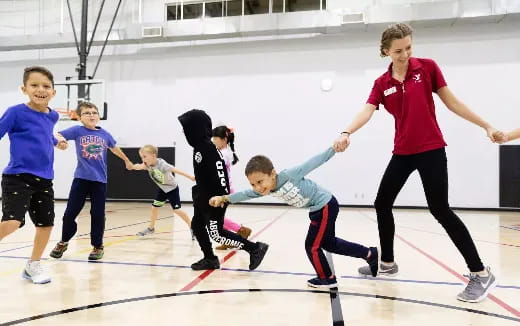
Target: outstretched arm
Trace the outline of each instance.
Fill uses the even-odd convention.
[[[194,176],[193,176],[182,171],[176,168],[172,168],[172,172],[175,172],[173,173],[181,175],[189,179],[194,182],[196,181]]]
[[[519,128],[507,133],[507,135],[508,141],[518,139],[520,138],[520,128]]]
[[[477,125],[481,127],[486,130],[487,135],[493,143],[499,140],[495,138],[495,134],[497,130],[475,113],[469,109],[470,108],[457,98],[455,96],[447,86],[444,86],[437,91],[438,96],[439,96],[448,109],[464,119]]]
[[[133,169],[133,164],[119,147],[115,146],[116,147],[110,148],[110,151],[124,161],[125,163],[126,168],[129,170]]]
[[[367,103],[359,113],[355,116],[353,120],[350,124],[341,134],[334,142],[333,147],[336,152],[342,152],[346,150],[350,143],[350,135],[352,134],[365,125],[371,118],[374,112],[377,107],[375,105]]]
[[[498,131],[494,133],[494,136],[498,143],[502,144],[506,142],[520,138],[520,128],[518,128],[507,133],[501,132],[503,131]]]

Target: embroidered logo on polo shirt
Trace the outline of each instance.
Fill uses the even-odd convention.
[[[389,88],[384,91],[384,96],[386,96],[390,95],[394,93],[396,93],[396,88],[394,85],[393,87]]]
[[[422,82],[421,78],[421,74],[419,73],[415,74],[414,73],[413,79],[415,83],[419,83]]]

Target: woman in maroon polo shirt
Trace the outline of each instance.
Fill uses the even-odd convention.
[[[460,300],[470,302],[478,302],[484,299],[490,290],[496,283],[496,279],[488,267],[484,267],[471,236],[464,224],[450,208],[448,201],[448,184],[447,161],[445,150],[446,145],[436,119],[434,102],[432,92],[436,93],[450,110],[461,117],[483,128],[491,140],[495,141],[493,133],[498,131],[470,110],[466,105],[457,99],[447,86],[441,71],[433,60],[412,57],[412,29],[408,24],[399,23],[388,27],[382,34],[380,53],[382,57],[389,56],[392,61],[387,71],[375,80],[372,90],[366,104],[334,144],[336,150],[345,150],[350,142],[349,136],[366,124],[380,104],[395,118],[395,131],[393,155],[387,167],[380,184],[375,202],[382,255],[379,275],[396,275],[399,269],[394,260],[393,243],[395,231],[394,218],[392,212],[393,203],[411,173],[416,170],[419,172],[430,211],[446,231],[451,239],[463,256],[470,270],[470,280],[465,290],[456,297]],[[358,269],[361,274],[370,275],[370,271],[367,266]]]

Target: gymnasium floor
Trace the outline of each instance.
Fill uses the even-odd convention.
[[[395,253],[401,272],[394,278],[362,278],[356,271],[365,261],[333,255],[334,266],[339,284],[338,292],[316,291],[306,286],[306,280],[315,275],[304,251],[304,240],[308,224],[307,211],[283,206],[235,206],[228,209],[228,216],[254,229],[252,237],[271,245],[263,263],[253,273],[247,270],[249,256],[244,252],[217,252],[221,260],[221,270],[202,272],[192,271],[189,266],[202,255],[196,242],[191,240],[187,226],[166,207],[161,209],[156,234],[148,239],[139,239],[134,234],[146,227],[150,205],[145,203],[108,203],[104,259],[90,264],[86,259],[91,249],[88,236],[90,222],[87,206],[79,219],[79,231],[61,260],[50,259],[48,254],[59,238],[65,202],[57,202],[55,227],[44,257],[44,265],[52,275],[52,282],[45,285],[34,285],[21,278],[21,272],[32,247],[33,226],[29,224],[0,242],[0,290],[1,296],[0,325],[147,325],[359,325],[520,325],[520,213],[457,211],[472,233],[485,264],[490,265],[499,282],[489,298],[477,305],[456,301],[456,294],[463,289],[466,269],[462,258],[439,225],[426,210],[395,210],[396,226]],[[377,245],[377,228],[374,209],[344,209],[340,213],[336,226],[337,236],[366,245]],[[184,209],[191,215],[192,207],[185,204]]]

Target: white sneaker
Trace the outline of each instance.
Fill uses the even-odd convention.
[[[141,237],[143,237],[154,234],[155,232],[155,228],[152,228],[148,227],[142,231],[138,232],[139,233],[135,234]]]
[[[24,270],[22,274],[22,278],[30,280],[35,284],[43,284],[51,282],[51,279],[49,275],[45,273],[41,265],[40,261],[28,261]]]

